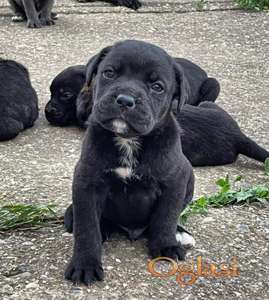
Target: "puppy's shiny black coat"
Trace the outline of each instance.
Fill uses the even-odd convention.
[[[65,126],[70,125],[77,124],[76,107],[76,99],[84,84],[86,79],[86,66],[80,65],[70,67],[64,70],[56,76],[52,82],[50,87],[51,97],[49,101],[45,107],[45,115],[47,119],[51,124],[61,126]]]
[[[8,140],[17,136],[20,132],[26,128],[33,126],[34,122],[38,116],[38,102],[37,95],[31,84],[28,71],[23,65],[11,60],[4,60],[0,59],[0,141]]]
[[[46,25],[53,25],[54,23],[51,12],[54,2],[54,0],[8,0],[13,11],[15,15],[14,21],[18,18],[21,20],[27,20],[27,27],[32,28],[39,28]]]
[[[126,41],[104,49],[87,65],[86,85],[91,86],[93,105],[80,159],[75,170],[73,186],[74,237],[75,241],[73,255],[65,274],[66,278],[75,282],[89,283],[104,278],[101,262],[102,240],[101,230],[105,221],[133,230],[147,231],[149,253],[152,257],[161,256],[184,259],[184,249],[176,239],[177,220],[181,211],[193,197],[194,180],[191,165],[182,153],[180,138],[180,128],[171,111],[173,100],[182,104],[187,96],[183,71],[165,51],[148,43],[135,41]]]

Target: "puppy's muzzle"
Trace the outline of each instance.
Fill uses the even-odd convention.
[[[120,107],[128,109],[133,109],[135,106],[135,98],[133,96],[122,94],[121,94],[116,98],[116,102]]]

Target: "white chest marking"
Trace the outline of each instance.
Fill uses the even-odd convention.
[[[114,168],[115,173],[120,177],[123,179],[131,178],[132,176],[132,169],[127,167],[120,167],[115,169]]]
[[[115,137],[115,143],[118,148],[120,151],[120,167],[119,167],[114,170],[118,176],[122,178],[123,179],[130,178],[134,175],[133,170],[137,164],[137,160],[136,155],[140,147],[140,144],[138,138],[131,138]]]

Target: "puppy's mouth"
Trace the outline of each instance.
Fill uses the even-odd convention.
[[[116,119],[111,119],[106,121],[101,124],[104,128],[114,133],[119,136],[127,138],[128,137],[132,137],[139,136],[139,133],[129,124],[124,120],[119,118],[114,118]]]

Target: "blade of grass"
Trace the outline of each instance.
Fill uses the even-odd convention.
[[[55,221],[59,218],[54,210],[55,205],[49,205],[43,206],[45,205],[23,204],[8,204],[0,207],[0,231],[3,231],[17,228],[23,226],[32,227],[36,227],[47,226],[50,221]]]

